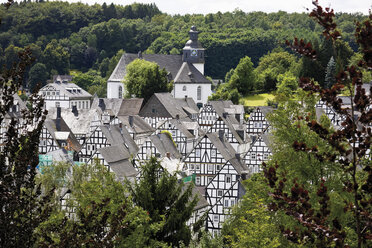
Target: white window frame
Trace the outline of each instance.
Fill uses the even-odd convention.
[[[257,156],[256,158],[256,154],[257,153],[253,152],[250,154],[250,158],[253,160],[256,160]]]
[[[217,197],[222,197],[223,195],[223,190],[217,190]]]
[[[231,175],[229,174],[227,174],[225,178],[226,183],[231,183]]]

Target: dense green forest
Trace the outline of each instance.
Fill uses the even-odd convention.
[[[213,78],[224,79],[227,72],[236,67],[242,57],[250,56],[254,67],[258,66],[261,57],[278,47],[285,48],[285,39],[291,40],[295,37],[302,37],[307,41],[312,41],[323,54],[322,62],[314,67],[322,72],[312,75],[320,82],[324,81],[325,69],[331,57],[330,44],[320,36],[321,27],[308,17],[306,13],[287,13],[282,11],[275,13],[254,12],[246,13],[238,9],[232,12],[201,15],[169,15],[160,11],[155,4],[134,4],[125,6],[101,4],[89,5],[78,3],[40,1],[36,2],[25,1],[13,4],[7,11],[3,5],[0,9],[1,22],[0,31],[0,44],[1,62],[9,66],[16,58],[19,51],[28,46],[37,60],[26,74],[32,87],[38,80],[50,78],[52,74],[65,74],[75,71],[85,73],[91,70],[89,76],[96,77],[95,91],[98,86],[104,87],[103,83],[113,70],[123,51],[133,53],[140,51],[147,53],[180,54],[184,45],[188,38],[188,31],[193,24],[201,31],[200,41],[207,50],[205,73]],[[336,55],[341,58],[335,60],[339,67],[345,65],[358,47],[354,38],[354,21],[360,21],[366,17],[361,14],[337,13],[336,18],[343,35],[343,45],[345,53]],[[309,75],[306,71],[300,69],[299,75]],[[298,61],[305,65],[312,64],[308,61]]]

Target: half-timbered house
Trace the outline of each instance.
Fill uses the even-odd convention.
[[[72,76],[66,75],[55,75],[52,82],[48,84],[41,88],[38,94],[44,97],[45,109],[49,110],[53,108],[59,107],[66,108],[72,108],[72,106],[76,106],[77,109],[89,109],[91,105],[92,95],[87,92],[76,84],[69,82],[72,80]]]
[[[244,161],[245,163],[248,167],[251,173],[256,173],[262,170],[262,166],[261,168],[263,162],[267,161],[272,154],[272,150],[270,140],[270,134],[263,133],[263,134],[257,136],[257,137],[253,142],[249,150],[245,156],[244,157]]]
[[[231,158],[235,157],[236,153],[234,149],[231,145],[227,140],[222,129],[217,133],[209,133],[202,137],[191,152],[183,160],[184,164],[183,171],[189,176],[195,174],[195,184],[198,186],[206,186],[214,177],[226,162]]]
[[[259,106],[261,107],[256,107],[254,111],[251,113],[247,123],[247,132],[250,137],[259,135],[260,134],[264,132],[268,132],[270,124],[267,119],[267,114],[272,112],[273,108],[269,106]]]
[[[112,123],[117,123],[123,127],[123,128],[127,129],[138,146],[142,145],[146,138],[151,135],[155,132],[155,129],[150,126],[146,121],[139,116],[137,115],[132,115],[126,116],[122,115],[118,115],[113,121]]]
[[[81,148],[82,148],[79,142],[71,130],[61,116],[60,112],[61,108],[57,108],[57,115],[56,119],[52,119],[48,118],[45,120],[43,128],[40,135],[39,144],[39,153],[44,154],[61,148],[65,148],[67,150],[71,150],[77,153],[80,152]]]
[[[147,121],[149,125],[156,129],[162,123],[167,120],[172,119],[179,119],[190,118],[195,117],[195,113],[198,109],[194,101],[190,98],[173,98],[170,93],[155,93],[147,102],[141,110],[139,115]]]
[[[181,166],[180,159],[181,161],[182,155],[178,151],[174,142],[168,134],[164,133],[157,133],[159,134],[149,136],[145,141],[139,148],[138,152],[134,159],[134,163],[137,168],[141,166],[141,162],[142,163],[148,160],[152,157],[156,157],[160,159],[166,158],[170,161],[166,161],[167,165],[162,166],[167,168],[169,172],[177,170],[169,167],[177,167]],[[179,171],[183,168],[178,168]]]
[[[182,156],[186,156],[193,148],[195,144],[196,140],[196,136],[190,132],[195,130],[188,130],[187,124],[178,119],[171,119],[169,120],[164,121],[164,123],[159,126],[156,133],[160,133],[165,131],[169,132],[172,136],[173,141],[175,142],[178,150],[181,154]],[[196,132],[197,134],[197,129]]]
[[[82,148],[79,154],[79,162],[92,163],[96,157],[101,163],[104,163],[104,159],[100,153],[98,149],[118,144],[124,144],[129,151],[129,153],[133,155],[137,153],[138,149],[137,145],[136,145],[128,131],[124,128],[121,128],[117,125],[105,125],[97,127],[92,133],[91,136],[87,139]]]
[[[245,180],[249,173],[248,167],[242,162],[239,156],[237,158],[233,158],[227,161],[213,179],[206,185],[206,195],[207,201],[210,207],[208,211],[208,215],[206,223],[207,230],[214,235],[216,235],[220,232],[223,223],[230,214],[231,207],[238,203],[239,199],[241,199],[245,192],[244,187],[241,180]]]

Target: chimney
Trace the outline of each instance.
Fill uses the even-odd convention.
[[[168,152],[167,151],[166,156],[169,160],[171,157],[171,156],[170,152]]]
[[[235,114],[235,117],[238,122],[240,122],[240,114]]]
[[[140,50],[138,53],[138,58],[141,59],[142,59],[142,52]]]
[[[56,119],[61,119],[61,107],[57,107],[57,114]]]
[[[128,116],[128,120],[130,127],[133,127],[133,116]]]
[[[177,113],[176,117],[177,121],[179,119],[179,115]]]
[[[250,172],[250,171],[245,170],[247,171],[242,171],[241,176],[242,180],[247,180],[249,178]]]
[[[78,106],[74,105],[72,107],[72,112],[76,118],[77,115],[78,117],[78,112],[77,107]]]
[[[99,101],[98,108],[99,106],[102,110],[103,112],[105,110],[105,106],[104,99],[100,98]]]
[[[228,115],[228,113],[227,112],[223,112],[223,118],[225,118],[226,119]]]
[[[241,159],[241,154],[239,153],[235,153],[235,158],[239,160]]]
[[[220,140],[223,141],[224,141],[224,130],[218,130],[218,135]]]

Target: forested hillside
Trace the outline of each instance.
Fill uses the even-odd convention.
[[[282,11],[275,13],[252,12],[248,13],[238,10],[231,12],[202,15],[178,15],[172,16],[162,12],[155,5],[135,4],[125,6],[98,4],[90,6],[82,3],[50,2],[41,1],[37,2],[23,2],[13,5],[6,11],[4,6],[0,7],[0,14],[2,21],[0,28],[0,62],[9,65],[17,58],[17,52],[29,46],[37,60],[29,70],[27,79],[33,86],[37,80],[50,78],[52,74],[66,74],[72,71],[85,72],[91,70],[89,76],[100,77],[96,86],[101,86],[114,68],[123,51],[133,53],[140,51],[147,53],[180,54],[184,45],[188,38],[188,31],[193,24],[202,32],[199,37],[202,44],[207,50],[205,69],[208,76],[223,79],[229,70],[236,67],[242,57],[249,56],[256,68],[261,57],[277,47],[285,47],[284,40],[302,36],[306,41],[312,41],[314,45],[324,51],[324,60],[320,66],[324,70],[332,55],[329,51],[327,41],[320,37],[321,29],[317,24],[307,17],[306,13],[294,13],[290,14]],[[337,55],[341,58],[335,63],[342,63],[350,58],[350,50],[356,52],[358,48],[354,38],[353,29],[355,19],[360,21],[366,17],[361,14],[354,14],[338,13],[336,19],[343,34],[343,42],[339,45],[344,47],[345,54]],[[318,77],[323,81],[324,75]],[[308,72],[302,72],[303,76]]]

